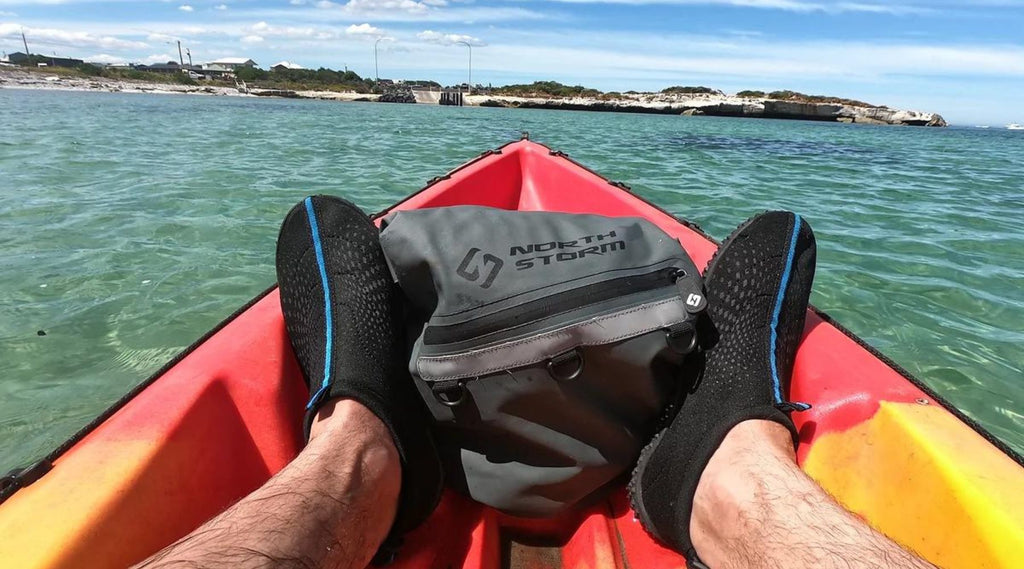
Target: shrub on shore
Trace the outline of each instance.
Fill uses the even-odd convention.
[[[666,94],[722,94],[722,92],[718,90],[703,86],[672,86],[662,90],[661,93]]]
[[[360,93],[369,93],[372,89],[374,82],[370,79],[364,79],[352,71],[340,71],[322,67],[316,70],[308,69],[273,69],[268,71],[252,67],[244,67],[236,70],[236,77],[252,86],[274,89],[297,90],[328,90],[335,91],[348,90]]]
[[[599,97],[603,93],[598,90],[584,87],[580,85],[572,86],[565,85],[555,81],[538,81],[531,84],[515,84],[494,88],[493,94],[498,95],[524,97],[557,98],[590,97]]]
[[[813,95],[809,95],[802,93],[789,90],[782,90],[768,93],[766,97],[770,99],[789,101],[804,103],[812,103],[835,104],[863,107],[872,107],[875,106],[862,101],[856,100],[829,96]]]

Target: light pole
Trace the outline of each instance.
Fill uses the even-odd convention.
[[[468,91],[468,95],[472,95],[472,45],[467,41],[458,41],[457,43],[467,46],[469,49],[469,74]]]
[[[379,88],[379,78],[378,55],[378,46],[379,42],[385,38],[380,36],[375,42],[374,47],[375,69],[375,85],[378,90]]]

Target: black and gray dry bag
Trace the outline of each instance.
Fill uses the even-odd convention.
[[[512,211],[470,206],[395,212],[387,217],[380,239],[394,276],[409,301],[412,348],[410,371],[435,420],[435,432],[449,484],[479,501],[516,516],[550,516],[584,500],[630,467],[676,389],[684,359],[696,346],[696,319],[706,304],[698,271],[680,244],[651,223],[641,218]]]

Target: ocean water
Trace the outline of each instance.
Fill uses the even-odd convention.
[[[192,341],[274,281],[275,235],[284,213],[307,193],[342,193],[369,211],[379,210],[477,154],[530,132],[532,138],[558,149],[721,238],[746,217],[766,208],[791,208],[809,219],[818,237],[818,271],[812,302],[901,364],[1017,450],[1024,449],[1024,133],[1001,130],[896,128],[781,121],[183,96],[0,90],[0,472],[41,457]]]

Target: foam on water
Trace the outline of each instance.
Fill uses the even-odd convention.
[[[524,130],[678,215],[694,220],[719,238],[755,211],[774,207],[797,210],[816,228],[819,270],[812,301],[929,384],[1014,447],[1024,451],[1024,176],[1024,136],[1002,129],[920,129],[759,120],[227,98],[0,90],[0,472],[45,454],[160,365],[274,280],[273,257],[277,229],[286,210],[310,192],[340,193],[375,212],[482,151],[516,138]]]

